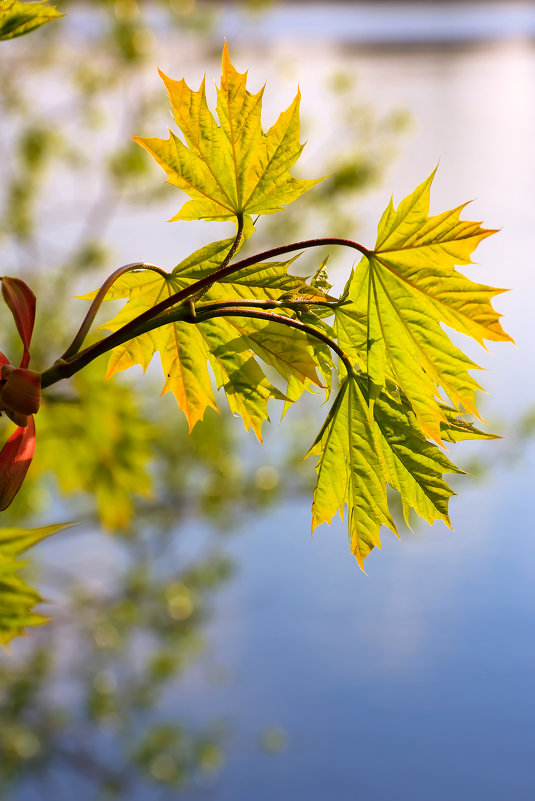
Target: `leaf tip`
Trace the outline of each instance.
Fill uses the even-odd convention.
[[[367,572],[364,567],[364,559],[361,554],[359,549],[355,550],[357,551],[353,551],[353,554],[357,562],[359,567],[363,573],[367,576]]]

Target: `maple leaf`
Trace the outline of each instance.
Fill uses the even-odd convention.
[[[145,371],[156,352],[160,353],[162,367],[166,380],[162,393],[171,391],[187,418],[190,430],[202,418],[207,407],[217,408],[207,364],[208,348],[197,326],[180,323],[170,323],[138,336],[113,350],[110,357],[106,378],[137,364]],[[108,294],[107,300],[127,298],[128,302],[116,316],[100,327],[115,331],[163,299],[169,297],[188,285],[187,281],[177,279],[174,275],[146,270],[127,273],[117,280]]]
[[[174,80],[160,73],[170,97],[174,118],[184,137],[184,143],[172,132],[167,140],[159,138],[134,137],[154,158],[168,176],[168,182],[178,187],[192,198],[184,204],[173,220],[190,220],[203,218],[211,220],[228,220],[244,214],[254,215],[278,212],[315,184],[318,180],[303,180],[292,177],[289,171],[301,154],[299,112],[300,93],[265,134],[261,129],[261,113],[263,89],[252,95],[246,88],[247,73],[239,74],[231,64],[226,43],[223,52],[221,86],[216,88],[219,125],[207,105],[204,79],[198,91],[191,90],[184,80]]]
[[[344,519],[344,506],[348,511],[348,528],[351,549],[362,568],[364,558],[374,546],[380,545],[379,530],[383,524],[396,533],[396,527],[388,509],[384,469],[381,457],[374,439],[373,426],[369,418],[367,403],[354,376],[350,373],[344,380],[322,428],[309,453],[319,455],[317,468],[318,474],[312,510],[312,531],[323,522],[330,523],[337,511]]]
[[[465,440],[482,439],[501,439],[498,435],[482,431],[476,428],[472,422],[459,415],[458,410],[442,404],[441,410],[445,418],[445,422],[441,424],[442,439],[447,442],[454,443]]]
[[[145,370],[158,350],[166,379],[164,391],[172,390],[192,429],[209,406],[217,409],[212,380],[225,391],[230,408],[260,437],[271,397],[285,401],[284,412],[305,391],[319,386],[330,397],[335,352],[339,358],[340,391],[310,452],[318,456],[312,528],[347,510],[350,543],[360,565],[373,547],[380,545],[380,530],[383,525],[398,533],[388,505],[387,487],[399,491],[406,523],[412,510],[430,523],[440,519],[450,527],[448,504],[453,492],[444,479],[444,473],[462,473],[437,445],[462,439],[491,438],[466,421],[466,414],[478,415],[475,398],[480,386],[470,373],[480,367],[451,342],[444,325],[478,341],[512,341],[502,328],[491,300],[502,291],[473,281],[455,269],[470,264],[475,247],[494,231],[482,228],[480,223],[460,219],[464,204],[432,217],[429,213],[430,189],[435,172],[395,208],[391,200],[380,221],[374,250],[337,238],[311,239],[275,248],[234,263],[233,259],[253,230],[251,214],[274,213],[317,182],[295,180],[289,173],[302,149],[299,139],[299,95],[266,134],[261,129],[262,91],[252,95],[246,88],[246,76],[233,67],[225,44],[221,85],[217,90],[217,120],[207,106],[204,80],[197,91],[162,74],[183,140],[171,133],[168,139],[136,138],[166,171],[169,181],[191,196],[173,219],[238,220],[236,238],[213,243],[187,257],[170,274],[154,267],[135,272],[128,264],[105,298],[128,300],[117,316],[103,327],[122,333],[108,341],[108,350],[127,336],[134,337],[113,348],[107,376],[137,363]],[[324,261],[309,282],[288,272],[292,261],[264,261],[288,253],[321,244],[347,245],[361,251],[363,258],[352,272],[341,298],[333,299]],[[285,394],[269,381],[263,368],[275,370],[286,382]],[[109,287],[104,284],[96,307]]]
[[[400,493],[405,520],[408,526],[410,509],[430,523],[440,519],[451,528],[447,505],[454,492],[443,479],[443,473],[462,473],[435,444],[426,438],[408,400],[383,391],[377,396],[373,405],[373,417],[370,417],[370,398],[365,375],[348,374],[344,380],[333,405],[319,434],[308,453],[319,455],[317,467],[318,477],[314,495],[312,529],[324,522],[330,523],[337,511],[343,519],[346,507],[351,549],[362,569],[364,559],[375,546],[380,547],[380,529],[383,524],[397,534],[397,529],[388,509],[387,484]],[[493,438],[458,418],[456,410],[443,406],[443,438],[452,442],[464,439]]]
[[[28,626],[40,625],[47,622],[47,618],[33,611],[36,604],[42,601],[40,594],[16,574],[24,566],[24,562],[19,561],[17,557],[29,548],[45,538],[66,528],[69,524],[58,524],[35,529],[10,528],[0,529],[0,645],[6,646],[13,638],[24,633],[24,629]]]
[[[305,388],[310,388],[311,384],[323,386],[316,372],[319,366],[323,377],[331,373],[333,365],[328,347],[311,336],[276,323],[235,317],[226,319],[218,318],[211,321],[210,329],[215,336],[215,342],[210,334],[207,323],[201,323],[200,328],[207,340],[212,353],[217,349],[222,353],[221,346],[226,340],[229,350],[247,348],[276,370],[292,387],[292,400],[296,400]],[[307,283],[301,278],[287,272],[296,258],[287,261],[253,264],[213,284],[203,298],[206,305],[232,299],[238,307],[241,301],[270,300],[278,301],[282,299],[305,301],[309,303],[325,300],[327,296],[320,290]],[[175,268],[174,274],[194,281],[207,276],[206,267],[200,264],[191,265],[187,261]]]
[[[270,383],[239,332],[233,337],[236,332],[227,320],[215,319],[199,323],[199,329],[207,344],[210,363],[215,375],[218,387],[224,389],[231,411],[242,418],[246,430],[252,428],[261,442],[262,440],[261,428],[264,420],[269,420],[267,404],[271,398],[286,400],[286,396]]]
[[[155,352],[159,351],[166,380],[163,392],[172,391],[187,418],[190,429],[203,417],[207,407],[217,408],[208,368],[210,363],[219,388],[224,388],[231,410],[241,416],[247,429],[252,428],[260,440],[262,422],[269,419],[267,405],[270,398],[294,402],[305,388],[323,385],[316,371],[318,358],[326,373],[328,364],[333,367],[327,347],[307,334],[268,322],[235,317],[219,317],[193,325],[182,321],[169,323],[132,339],[111,351],[107,377],[138,363],[145,371]],[[234,240],[222,240],[200,249],[184,260],[169,274],[147,270],[126,273],[116,281],[107,295],[108,300],[126,298],[128,302],[115,318],[102,326],[114,332],[161,300],[213,273]],[[298,277],[287,273],[292,260],[253,265],[212,285],[205,293],[199,311],[223,300],[238,305],[243,301],[276,300],[282,297],[298,297],[313,300],[324,299],[325,295]],[[291,385],[291,398],[277,389],[266,377],[255,356],[271,366]]]
[[[484,344],[484,340],[513,341],[502,328],[491,301],[494,296],[504,291],[474,282],[455,270],[455,265],[471,264],[471,253],[480,241],[494,232],[480,227],[479,223],[458,219],[466,204],[435,216],[429,216],[429,196],[434,173],[395,209],[391,200],[379,224],[375,249],[366,254],[353,272],[344,294],[347,303],[336,310],[336,329],[342,346],[357,359],[369,377],[370,383],[381,388],[389,378],[396,383],[409,400],[425,433],[440,443],[440,426],[444,419],[439,400],[440,388],[456,408],[478,415],[474,393],[481,388],[468,371],[479,367],[454,345],[441,326],[446,325]]]

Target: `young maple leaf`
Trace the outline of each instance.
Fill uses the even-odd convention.
[[[362,569],[364,559],[375,546],[380,547],[380,529],[383,524],[397,534],[396,527],[388,508],[387,483],[400,493],[405,521],[409,524],[409,513],[412,508],[429,523],[440,519],[449,527],[448,501],[454,493],[443,478],[443,473],[462,473],[435,444],[426,438],[408,401],[403,397],[396,399],[385,391],[380,393],[373,404],[373,417],[370,418],[370,401],[366,376],[351,374],[346,377],[321,430],[309,453],[319,455],[317,466],[318,476],[314,495],[312,529],[324,522],[330,523],[337,511],[343,519],[345,506],[351,549]],[[448,441],[493,438],[458,418],[457,411],[443,406],[442,438]]]
[[[328,362],[329,377],[333,366],[329,349],[322,343],[307,334],[277,323],[238,317],[219,318],[200,323],[200,329],[209,346],[210,353],[220,359],[225,350],[239,350],[253,353],[276,370],[291,386],[291,402],[297,400],[305,389],[310,389],[311,385],[323,386],[316,373],[323,360]],[[325,294],[288,271],[296,257],[288,261],[260,263],[250,265],[212,285],[203,297],[204,303],[228,301],[232,297],[234,305],[239,306],[241,301],[268,300],[280,300],[284,297],[310,301],[327,299]],[[193,262],[191,257],[175,268],[174,275],[182,279],[197,280],[208,274],[206,265],[193,254]]]
[[[203,417],[207,407],[217,408],[208,366],[212,368],[218,387],[224,389],[231,410],[242,417],[246,429],[252,428],[260,440],[262,422],[268,419],[267,403],[272,398],[294,402],[310,385],[323,386],[316,372],[317,360],[327,348],[305,333],[269,322],[235,317],[217,317],[193,325],[180,321],[168,323],[114,348],[110,357],[107,377],[138,363],[145,371],[155,352],[159,351],[166,380],[163,392],[172,391],[180,407],[185,413],[190,429]],[[128,301],[115,317],[101,327],[115,331],[165,298],[213,273],[234,240],[229,239],[213,243],[193,253],[168,274],[161,271],[146,270],[125,273],[113,285],[106,297],[107,301],[126,297]],[[224,300],[238,307],[242,301],[275,300],[287,295],[325,299],[321,292],[288,272],[290,261],[254,264],[234,275],[230,275],[210,287],[203,296],[197,311]],[[291,386],[291,399],[276,388],[266,377],[256,357],[273,367]]]
[[[138,336],[113,349],[110,356],[106,378],[137,364],[145,371],[156,352],[160,353],[162,368],[166,379],[162,394],[171,391],[186,416],[190,430],[203,417],[207,407],[217,408],[207,364],[209,352],[206,344],[197,326],[180,323],[170,323]],[[128,302],[111,321],[100,326],[114,332],[161,301],[187,286],[189,282],[175,278],[174,273],[166,274],[150,270],[127,273],[119,278],[108,293],[106,300],[127,298]]]
[[[231,64],[226,43],[223,52],[221,87],[216,87],[218,124],[207,105],[204,79],[198,91],[191,90],[184,80],[174,80],[160,73],[170,97],[174,118],[184,137],[185,144],[171,131],[168,139],[137,137],[133,138],[149,152],[168,175],[168,182],[178,187],[191,197],[171,220],[228,220],[244,214],[258,215],[281,211],[285,205],[296,199],[320,180],[300,180],[290,175],[290,170],[300,155],[304,146],[300,144],[299,91],[293,102],[265,134],[261,129],[261,112],[263,89],[252,95],[246,88],[247,73],[239,74]]]
[[[362,569],[365,556],[376,546],[380,546],[379,530],[383,524],[397,534],[396,527],[388,508],[384,466],[374,438],[373,425],[369,418],[369,409],[365,398],[353,374],[349,374],[345,379],[322,427],[309,453],[319,455],[317,470],[318,474],[312,510],[312,531],[323,522],[330,523],[337,511],[343,520],[345,506],[348,511],[348,524],[350,547]]]
[[[345,293],[348,303],[337,308],[337,331],[341,346],[358,358],[373,384],[380,389],[388,378],[393,380],[409,400],[426,435],[440,443],[440,427],[444,417],[438,397],[440,387],[456,407],[478,415],[474,393],[481,388],[468,371],[479,367],[454,345],[441,326],[446,325],[484,344],[484,340],[512,341],[499,322],[500,316],[490,304],[494,296],[505,291],[474,282],[455,270],[455,265],[471,264],[471,254],[480,241],[496,231],[481,228],[479,223],[458,219],[466,204],[435,216],[429,216],[429,199],[434,173],[395,209],[391,200],[379,224],[376,246],[361,261],[350,278]]]

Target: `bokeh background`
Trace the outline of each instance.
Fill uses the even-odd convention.
[[[342,522],[309,535],[313,464],[301,460],[325,412],[313,397],[279,423],[280,411],[274,404],[262,447],[234,418],[209,414],[190,436],[172,397],[159,397],[162,381],[157,364],[142,381],[135,370],[104,383],[105,364],[96,364],[67,386],[57,385],[37,418],[39,450],[28,481],[2,525],[39,525],[69,519],[81,523],[41,545],[26,573],[50,602],[42,608],[53,620],[0,655],[0,789],[6,801],[118,798],[133,801],[282,799],[383,801],[388,798],[472,801],[528,798],[533,786],[534,548],[532,515],[535,415],[532,260],[535,117],[535,4],[531,2],[213,3],[192,0],[91,2],[57,1],[67,16],[24,38],[2,44],[0,56],[0,246],[3,272],[27,279],[40,300],[34,364],[47,366],[64,348],[87,306],[73,297],[94,288],[119,265],[144,259],[170,269],[196,247],[231,234],[231,225],[212,223],[166,223],[183,200],[129,136],[166,136],[170,111],[155,67],[194,86],[219,80],[222,43],[226,36],[234,63],[256,89],[266,82],[264,124],[268,126],[301,86],[304,151],[298,174],[331,176],[287,212],[259,222],[256,247],[308,236],[345,235],[373,245],[377,221],[392,193],[397,202],[438,165],[432,212],[473,200],[465,214],[501,231],[481,244],[469,272],[477,281],[514,289],[495,300],[518,347],[493,345],[488,353],[461,343],[484,368],[482,410],[490,428],[505,439],[456,446],[451,457],[473,476],[456,477],[452,532],[440,524],[403,529],[401,542],[385,532],[383,550],[368,557],[365,576],[350,555]],[[352,264],[347,254],[330,254],[331,277],[341,286]],[[3,351],[13,328],[7,310],[1,320]],[[302,272],[317,267],[322,255],[302,260]]]

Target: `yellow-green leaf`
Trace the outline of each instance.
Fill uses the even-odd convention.
[[[170,323],[132,339],[114,349],[111,354],[106,377],[110,377],[116,373],[138,364],[146,370],[154,354],[159,351],[165,382],[162,393],[171,391],[186,416],[190,429],[202,418],[207,407],[217,408],[207,367],[208,352],[205,341],[196,326],[179,323]],[[115,331],[162,300],[176,293],[191,282],[178,279],[172,274],[165,274],[149,270],[126,273],[115,282],[107,296],[108,300],[125,298],[129,300],[114,318],[101,327]]]
[[[229,350],[246,347],[278,372],[287,382],[292,380],[300,383],[301,391],[311,383],[322,386],[317,374],[318,354],[321,350],[324,359],[329,357],[328,348],[307,334],[276,323],[242,317],[217,318],[211,321],[215,327],[219,326],[225,329]],[[294,260],[254,265],[210,287],[198,309],[203,309],[210,304],[232,299],[238,307],[241,301],[268,300],[278,300],[284,296],[307,298],[311,301],[326,297],[298,277],[288,273],[288,268]],[[206,323],[201,323],[200,328],[204,335]],[[277,309],[278,314],[285,314],[285,309]],[[188,274],[180,271],[181,276]]]
[[[351,342],[362,367],[368,374],[371,382],[381,388],[389,378],[395,381],[409,400],[424,431],[433,439],[440,442],[440,425],[444,418],[440,406],[440,389],[456,407],[477,415],[475,392],[481,387],[468,372],[479,367],[455,346],[442,328],[443,323],[483,344],[485,340],[512,341],[501,327],[498,314],[491,305],[492,298],[503,290],[475,283],[457,271],[454,266],[471,264],[471,253],[480,241],[495,232],[481,228],[479,223],[458,219],[465,205],[435,216],[429,216],[429,198],[434,173],[395,209],[391,201],[380,222],[375,249],[361,260],[346,288],[346,295],[350,303],[337,309],[338,330],[346,344]]]
[[[18,576],[18,571],[24,566],[24,562],[17,560],[19,555],[45,538],[66,528],[68,524],[59,524],[33,529],[12,528],[0,529],[0,645],[6,646],[14,637],[22,635],[27,626],[40,625],[47,622],[47,618],[40,614],[34,612],[34,607],[43,600],[39,593]]]
[[[442,405],[441,410],[445,418],[445,422],[441,424],[442,439],[447,442],[454,443],[464,440],[483,439],[501,439],[498,435],[482,431],[476,428],[472,422],[460,415],[456,409]]]
[[[396,400],[383,392],[376,399],[373,407],[376,436],[386,465],[388,484],[400,493],[405,521],[409,526],[409,514],[411,507],[430,524],[439,519],[451,528],[448,510],[449,499],[454,494],[443,478],[444,473],[462,473],[433,442],[428,441],[422,433],[410,404],[403,398]],[[362,390],[365,395],[365,382],[362,380]],[[450,428],[445,424],[445,437]]]
[[[44,24],[56,18],[64,16],[53,6],[49,6],[42,2],[19,2],[15,0],[1,0],[0,5],[0,40],[6,40],[27,34]]]
[[[408,524],[411,508],[429,523],[440,519],[449,527],[448,501],[454,493],[443,478],[443,473],[462,473],[433,442],[427,440],[409,403],[405,397],[394,398],[395,393],[380,392],[375,399],[372,416],[366,376],[361,374],[346,377],[311,452],[318,455],[318,476],[313,505],[313,528],[324,522],[330,522],[337,511],[343,519],[346,506],[351,549],[362,568],[364,559],[375,545],[380,547],[380,529],[383,524],[396,533],[396,528],[388,509],[387,485],[400,492],[405,520]],[[486,436],[457,417],[454,410],[444,407],[443,437],[449,441]]]
[[[245,340],[232,324],[230,319],[219,318],[199,323],[199,330],[207,343],[210,363],[214,372],[218,387],[224,389],[231,411],[242,418],[246,430],[252,428],[259,440],[262,441],[261,427],[264,420],[269,420],[267,404],[271,398],[286,400],[285,396],[267,379],[258,363],[249,349]]]
[[[319,456],[317,467],[318,475],[312,510],[312,531],[323,522],[330,523],[337,511],[343,520],[346,506],[350,546],[361,568],[366,555],[376,546],[380,546],[380,529],[383,524],[396,533],[396,527],[388,509],[385,466],[374,436],[373,425],[369,419],[368,406],[354,375],[348,375],[344,381],[323,426],[310,451]]]
[[[172,323],[155,329],[152,333],[155,348],[159,351],[164,374],[167,378],[162,393],[171,391],[175,397],[179,406],[184,411],[191,431],[197,421],[203,418],[206,408],[210,407],[217,410],[217,406],[213,392],[207,365],[209,354],[207,346],[197,326],[180,323]],[[166,285],[171,295],[171,282]]]
[[[316,372],[318,360],[323,367],[330,359],[328,348],[305,333],[268,322],[230,316],[192,324],[181,322],[169,323],[133,339],[115,348],[110,356],[107,377],[138,363],[145,371],[155,352],[159,350],[166,382],[163,391],[172,391],[192,427],[202,417],[207,407],[217,408],[208,369],[210,363],[219,387],[225,390],[232,411],[242,415],[246,429],[252,427],[260,440],[262,420],[268,420],[267,401],[271,398],[289,400],[288,395],[281,392],[268,380],[254,356],[258,357],[275,369],[292,387],[292,401],[313,384],[323,386]],[[228,239],[205,246],[177,265],[171,274],[149,270],[126,272],[114,283],[107,295],[106,300],[125,298],[129,300],[115,317],[101,327],[115,331],[163,299],[216,271],[234,240]],[[197,307],[199,311],[217,302],[270,301],[286,297],[298,297],[313,300],[325,299],[325,294],[287,272],[292,260],[252,265],[214,284],[206,291]]]
[[[217,90],[217,108],[219,125],[207,105],[204,79],[197,92],[189,88],[184,79],[174,80],[160,73],[170,97],[174,118],[184,138],[184,142],[171,131],[168,139],[136,137],[136,141],[150,153],[167,174],[169,181],[191,197],[172,220],[191,220],[195,219],[228,220],[244,214],[254,215],[278,212],[318,181],[297,179],[289,174],[304,147],[300,144],[299,93],[288,109],[281,114],[275,124],[264,134],[261,124],[262,91],[252,95],[246,88],[247,73],[239,74],[231,64],[226,43],[223,54],[221,86]]]

